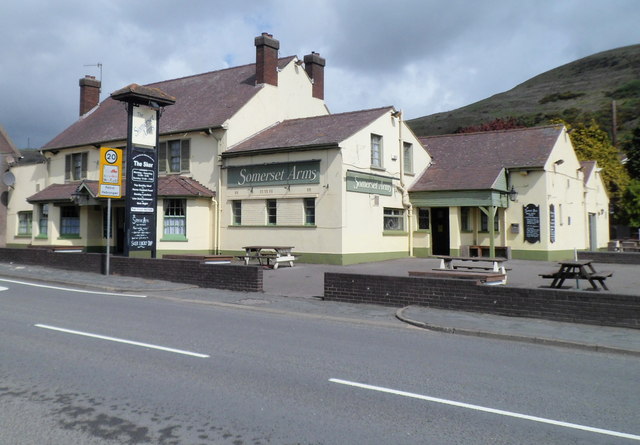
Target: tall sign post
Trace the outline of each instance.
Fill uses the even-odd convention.
[[[156,257],[157,190],[158,180],[158,157],[157,152],[159,132],[158,128],[162,109],[175,103],[175,98],[158,89],[133,84],[111,94],[112,99],[127,103],[126,191],[125,220],[125,236],[124,255],[129,256],[131,251],[149,251],[152,258]]]
[[[111,227],[111,198],[121,198],[122,194],[122,189],[121,185],[122,179],[122,150],[120,149],[105,147],[101,147],[100,151],[99,178],[99,182],[98,197],[107,198],[107,230],[106,263],[105,274],[109,276],[110,270],[110,259]]]

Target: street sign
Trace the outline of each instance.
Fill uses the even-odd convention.
[[[122,164],[122,150],[120,149],[105,147],[101,147],[100,152],[100,167],[99,165],[100,175],[98,197],[109,198],[121,198]]]

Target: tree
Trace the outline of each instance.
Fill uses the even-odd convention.
[[[632,134],[632,139],[625,145],[625,149],[627,157],[626,167],[629,174],[633,179],[640,180],[640,126],[635,128]]]
[[[595,120],[587,125],[581,123],[571,126],[565,122],[561,122],[567,127],[572,144],[580,161],[594,160],[602,170],[601,173],[613,206],[613,222],[621,223],[625,221],[625,216],[629,213],[621,207],[625,205],[622,199],[629,185],[630,179],[629,174],[621,161],[619,152],[612,144],[607,133],[599,128]]]
[[[509,117],[505,118],[497,118],[490,122],[474,126],[470,126],[458,129],[455,133],[471,133],[488,131],[503,130],[513,129],[526,127],[519,120],[514,117]]]
[[[631,227],[640,227],[640,179],[632,179],[622,198],[622,208],[624,212],[624,218]]]

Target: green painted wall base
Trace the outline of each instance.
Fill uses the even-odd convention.
[[[514,259],[532,260],[543,261],[556,261],[572,259],[574,258],[574,250],[550,251],[519,250],[512,250],[511,252],[513,260]]]

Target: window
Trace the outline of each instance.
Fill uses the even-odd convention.
[[[402,231],[404,228],[404,210],[400,209],[384,208],[384,231]]]
[[[242,223],[242,201],[238,200],[234,200],[233,202],[232,200],[232,211],[233,225],[241,225]]]
[[[480,214],[480,231],[483,232],[489,232],[488,225],[488,217],[485,213],[481,211]],[[498,212],[496,212],[494,220],[494,231],[497,232],[499,231],[499,216]]]
[[[190,140],[172,140],[159,143],[158,160],[159,172],[170,173],[188,172],[190,169]]]
[[[277,223],[277,201],[275,200],[267,200],[266,202],[267,214],[267,224],[270,225],[276,225]]]
[[[75,206],[64,206],[60,208],[61,220],[61,232],[60,232],[62,236],[80,236],[80,227],[79,208]]]
[[[41,204],[39,214],[39,236],[46,237],[48,234],[48,224],[49,204]]]
[[[403,157],[404,169],[404,173],[413,173],[413,147],[411,143],[404,142],[403,147]]]
[[[427,208],[418,208],[418,229],[421,230],[428,230],[430,227],[430,218],[429,209]]]
[[[70,180],[74,181],[84,179],[87,177],[87,163],[88,155],[87,151],[82,153],[76,153],[65,156],[65,180]]]
[[[163,203],[164,210],[163,231],[165,238],[183,239],[186,238],[186,203],[184,199],[165,199]]]
[[[33,215],[32,211],[24,211],[22,212],[18,212],[18,235],[22,236],[26,236],[31,235],[32,231],[32,221]]]
[[[382,168],[382,136],[371,134],[371,167],[378,168]]]
[[[472,230],[471,219],[471,208],[467,207],[461,207],[461,230],[464,232],[471,232]]]
[[[315,225],[315,198],[304,198],[304,203],[305,225]]]

